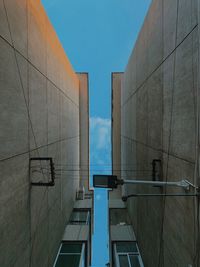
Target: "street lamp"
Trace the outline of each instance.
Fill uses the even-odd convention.
[[[171,182],[167,181],[158,181],[138,180],[134,180],[118,179],[117,176],[113,175],[93,175],[93,186],[99,188],[103,188],[114,189],[118,187],[118,185],[130,184],[135,185],[140,185],[155,186],[164,187],[168,186],[173,187],[179,187],[184,189],[185,191],[189,191],[191,187],[195,189],[199,189],[197,187],[188,181],[189,180],[184,179],[180,181]],[[149,196],[197,196],[200,194],[181,194],[177,193],[179,194],[134,194],[127,196],[123,196],[121,200],[125,201],[130,197],[139,197],[144,196],[142,197]]]

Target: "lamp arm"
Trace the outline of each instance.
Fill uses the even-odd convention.
[[[200,195],[199,193],[189,194],[174,193],[173,195],[173,193],[169,194],[171,193],[163,194],[147,194],[137,193],[139,194],[135,193],[137,194],[131,194],[126,196],[122,196],[122,201],[126,202],[129,199],[127,198],[136,197],[199,197]]]
[[[184,179],[180,181],[173,182],[157,181],[139,180],[124,180],[122,179],[117,181],[118,185],[128,184],[132,184],[137,185],[137,184],[142,185],[161,186],[162,187],[167,186],[171,186],[184,188],[185,190],[189,190],[191,185],[194,189],[198,189],[195,185],[191,184],[188,180]]]

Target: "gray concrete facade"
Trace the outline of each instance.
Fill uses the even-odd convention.
[[[70,221],[69,222],[66,227],[63,235],[62,242],[68,241],[69,242],[77,242],[77,241],[85,244],[86,248],[86,254],[87,254],[86,258],[87,258],[86,262],[86,266],[91,266],[92,250],[92,242],[93,222],[93,192],[90,191],[90,195],[88,192],[86,196],[88,197],[83,200],[77,200],[74,204],[74,209],[73,211],[77,212],[86,211],[90,213],[87,224],[83,223],[74,223]]]
[[[112,135],[111,133],[112,139],[112,174],[117,176],[120,180],[121,176],[121,85],[122,81],[123,73],[117,72],[113,73],[112,73],[111,77],[112,99],[112,125],[111,130],[112,128]],[[119,189],[111,190],[113,191],[109,193],[109,199],[116,199],[120,198],[121,194],[121,186],[117,188]]]
[[[130,179],[152,180],[152,159],[160,159],[162,163],[162,181],[176,181],[186,178],[192,183],[198,186],[199,182],[198,163],[199,151],[196,151],[199,131],[197,126],[199,101],[198,74],[198,52],[199,46],[197,0],[153,0],[128,63],[122,83],[121,102],[121,169],[126,168],[126,171],[122,172],[123,177]],[[167,267],[200,266],[199,255],[199,224],[198,197],[159,197],[153,198],[147,197],[145,198],[130,198],[127,203],[128,209],[145,266],[150,267],[163,266]],[[185,193],[182,189],[172,188],[165,190],[157,187],[129,186],[126,190],[126,194],[141,193]],[[196,191],[191,189],[190,193]]]
[[[73,208],[76,192],[79,188],[80,136],[80,95],[81,88],[79,78],[72,69],[71,65],[39,0],[0,0],[0,211],[0,266],[8,267],[15,266],[49,267],[53,264],[67,222]],[[31,174],[29,163],[30,157],[52,157],[55,164],[56,179],[54,187],[43,187],[31,186]],[[44,176],[40,174],[41,180]],[[83,116],[88,117],[88,113]]]
[[[79,100],[80,112],[80,175],[81,181],[79,186],[84,187],[86,194],[89,188],[89,80],[88,73],[78,73],[78,75],[80,83],[80,96]]]

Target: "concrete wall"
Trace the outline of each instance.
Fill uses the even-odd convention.
[[[91,266],[92,248],[92,238],[93,218],[93,195],[90,191],[90,199],[88,195],[87,194],[87,199],[81,200],[76,200],[76,201],[74,205],[74,211],[81,211],[79,210],[85,211],[89,211],[90,213],[89,224],[78,224],[76,223],[74,224],[70,222],[69,223],[66,227],[64,233],[62,240],[63,241],[81,241],[86,243],[87,249],[86,247],[87,259],[87,266]]]
[[[196,144],[197,92],[198,31],[197,18],[197,0],[153,0],[128,63],[124,76],[122,88],[121,115],[122,149],[121,166],[127,166],[127,170],[123,172],[122,176],[134,179],[145,179],[152,180],[151,173],[151,164],[153,159],[161,159],[163,166],[162,180],[174,181],[186,178],[194,184],[199,184],[195,170],[195,164],[197,160],[195,150]],[[195,266],[200,266],[199,259],[199,248],[196,244],[198,234],[197,199],[190,197],[157,198],[132,198],[128,200],[128,207],[145,266],[152,267],[159,266],[172,267]],[[126,189],[128,194],[136,192],[145,193],[162,193],[166,191],[159,188],[140,186],[134,187],[130,186]],[[185,193],[179,188],[170,188],[166,192]]]
[[[80,112],[80,176],[81,180],[80,182],[80,186],[84,186],[85,192],[87,192],[89,188],[89,78],[87,73],[78,73],[78,75],[80,83],[80,96],[79,100]]]
[[[121,176],[121,106],[121,83],[123,75],[123,73],[112,73],[111,79],[112,81],[111,90],[112,88],[112,171],[113,175],[117,175],[120,180]],[[109,193],[109,199],[115,199],[120,198],[121,194],[121,186]]]
[[[74,166],[79,166],[79,140],[80,136],[79,125],[79,82],[51,25],[39,0],[0,0],[0,211],[0,266],[31,266],[39,267],[52,266],[66,223],[72,209],[76,191],[79,185],[79,172],[67,171]],[[55,186],[50,188],[30,186],[31,178],[29,174],[29,158],[39,156],[52,157],[54,161],[56,170],[56,177]]]

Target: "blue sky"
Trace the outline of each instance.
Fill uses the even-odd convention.
[[[42,0],[43,4],[62,44],[73,67],[76,72],[89,72],[90,100],[90,153],[91,169],[105,169],[110,170],[111,166],[110,118],[111,114],[111,72],[122,72],[124,71],[135,42],[151,0],[52,0]],[[92,267],[103,267],[108,261],[108,252],[107,245],[108,241],[107,226],[107,192],[100,190],[95,192],[95,234],[93,237],[93,256]]]

